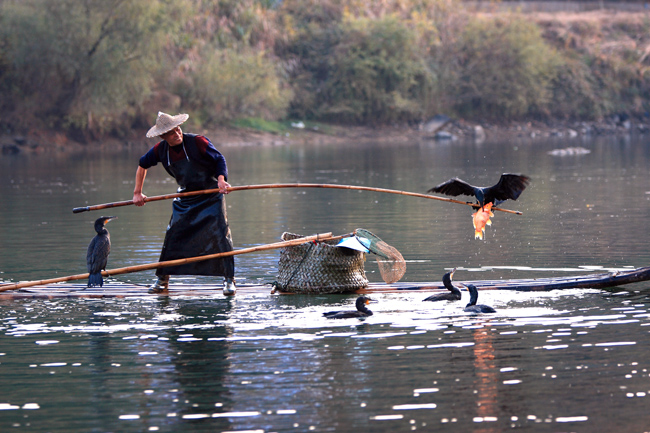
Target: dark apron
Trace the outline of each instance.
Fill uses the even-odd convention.
[[[173,199],[173,211],[163,244],[160,261],[172,260],[225,252],[233,250],[231,233],[228,225],[225,201],[222,193],[215,193]],[[186,159],[169,164],[169,169],[180,187],[178,192],[184,192],[218,188],[218,181],[205,168],[189,160],[186,153]],[[234,277],[234,256],[207,260],[170,267],[158,268],[156,275],[202,275]]]

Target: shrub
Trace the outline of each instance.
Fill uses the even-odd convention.
[[[275,23],[275,17],[274,8],[276,0],[193,0],[197,11],[189,20],[185,29],[186,33],[199,41],[219,48],[252,47],[258,49],[272,49],[275,40],[279,35],[278,29]]]
[[[632,113],[637,110],[636,114],[643,115],[647,109],[647,104],[640,103],[636,99],[642,94],[648,95],[650,88],[650,82],[642,72],[645,68],[636,61],[630,61],[616,55],[594,55],[589,62],[590,68],[604,102],[606,114],[619,113]]]
[[[321,105],[318,110],[324,118],[344,122],[385,123],[399,121],[419,120],[423,117],[425,102],[431,90],[431,77],[415,45],[415,34],[394,16],[389,16],[383,19],[375,20],[364,18],[348,18],[342,22],[341,41],[335,49],[329,64],[330,70],[322,94]]]
[[[456,62],[456,67],[448,70],[449,75],[442,78],[456,97],[455,109],[463,116],[503,119],[522,117],[532,112],[541,112],[551,100],[551,83],[556,75],[556,67],[561,61],[556,52],[545,43],[537,26],[516,15],[507,17],[491,18],[471,18],[457,40],[455,49],[456,59],[447,58],[437,59],[438,62]]]
[[[549,116],[573,120],[598,118],[607,110],[606,103],[598,91],[598,86],[589,68],[583,62],[568,59],[557,67],[557,74],[551,85],[552,91],[552,97],[548,112]]]
[[[176,82],[176,92],[183,98],[186,108],[195,112],[196,120],[206,124],[220,123],[239,117],[258,117],[270,120],[284,117],[291,98],[291,92],[282,80],[275,63],[264,56],[262,52],[206,49],[204,55],[196,61],[197,65],[187,73],[187,80]]]

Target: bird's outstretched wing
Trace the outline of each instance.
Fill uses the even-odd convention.
[[[429,193],[435,192],[436,193],[440,193],[451,196],[466,195],[471,196],[475,196],[475,187],[464,181],[458,178],[453,178],[436,186],[432,188],[427,191]]]
[[[491,187],[486,190],[486,203],[487,201],[487,195],[497,200],[502,201],[509,199],[516,200],[528,185],[530,181],[529,177],[524,175],[503,173],[497,184]]]

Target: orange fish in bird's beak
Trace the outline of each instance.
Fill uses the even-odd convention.
[[[475,237],[482,240],[484,235],[486,225],[491,225],[490,217],[495,216],[491,210],[493,203],[488,203],[482,208],[478,209],[473,215],[473,223],[475,230]]]

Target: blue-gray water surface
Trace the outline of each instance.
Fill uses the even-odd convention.
[[[650,432],[648,336],[650,329],[650,281],[607,290],[573,289],[537,293],[483,290],[478,301],[496,308],[497,314],[473,315],[463,312],[467,291],[460,302],[424,303],[425,292],[373,294],[373,316],[363,319],[327,320],[322,312],[353,307],[355,295],[278,295],[257,293],[226,298],[220,293],[221,279],[185,277],[171,282],[215,284],[215,295],[195,297],[104,299],[1,299],[0,305],[0,431],[60,432],[225,431],[287,432],[318,431],[463,431],[474,432],[529,431]],[[403,281],[438,282],[445,270],[458,266],[454,280],[564,276],[647,266],[650,260],[646,231],[650,193],[650,139],[633,138],[529,140],[475,143],[422,141],[404,144],[366,143],[225,147],[232,186],[291,182],[348,184],[420,192],[454,176],[478,185],[493,185],[503,172],[525,172],[533,181],[519,199],[501,206],[524,212],[522,216],[496,212],[482,242],[474,238],[470,207],[393,194],[323,189],[282,189],[233,192],[227,196],[228,214],[236,249],[276,242],[283,232],[346,234],[359,227],[370,230],[402,253],[408,265]],[[73,207],[131,199],[137,158],[147,149],[128,147],[106,151],[68,152],[0,157],[0,282],[36,280],[85,273],[85,249],[93,235],[92,222],[105,211],[72,214]],[[156,262],[170,213],[169,201],[109,209],[118,219],[108,224],[113,244],[109,269]],[[274,282],[279,255],[278,250],[236,256],[237,279],[242,284]],[[149,170],[144,192],[151,196],[175,192],[175,182],[159,167]],[[121,275],[116,279],[142,285],[144,294],[154,271]],[[558,156],[548,152],[580,145],[590,153]],[[371,255],[364,266],[370,281],[382,281]]]

